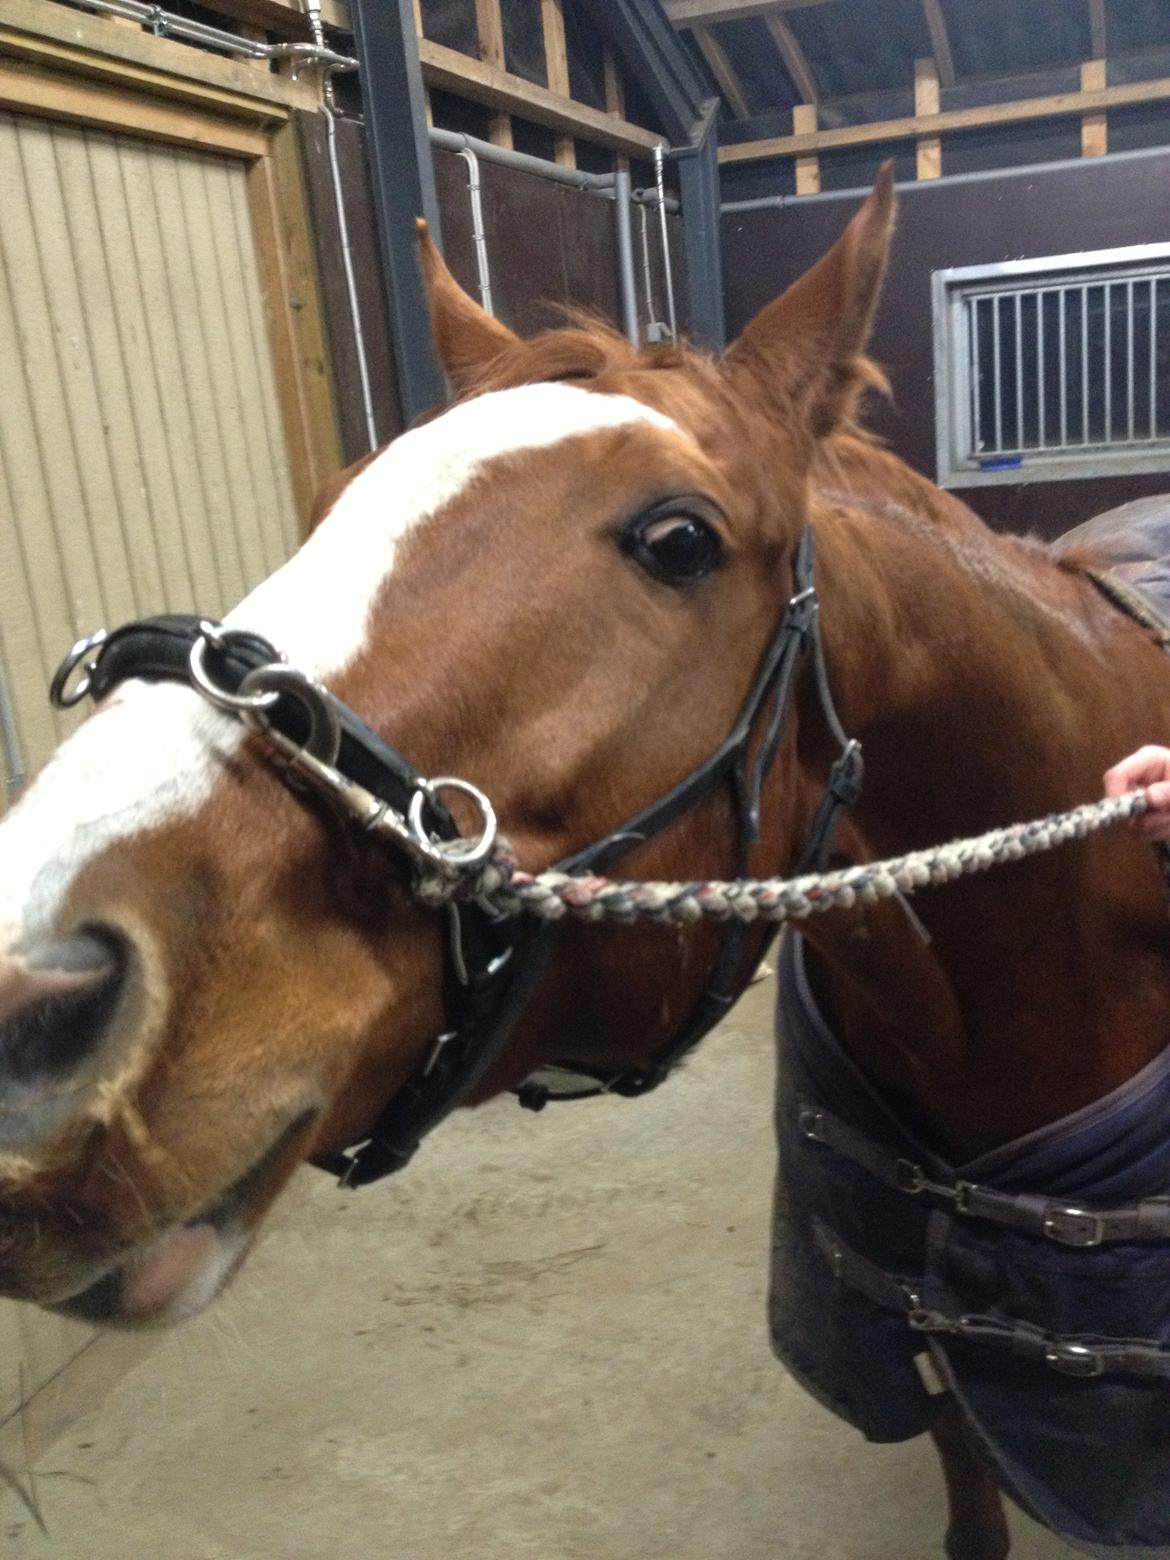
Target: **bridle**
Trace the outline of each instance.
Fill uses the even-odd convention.
[[[149,618],[90,636],[72,647],[53,679],[49,697],[61,708],[104,697],[129,678],[186,683],[213,705],[239,719],[268,746],[290,788],[322,798],[348,823],[394,847],[409,887],[426,874],[448,884],[444,1027],[411,1078],[395,1093],[359,1144],[312,1161],[354,1187],[370,1183],[406,1166],[424,1137],[475,1091],[497,1061],[553,952],[559,927],[502,913],[475,886],[497,843],[497,822],[490,801],[476,786],[452,776],[427,778],[340,701],[286,661],[268,641],[256,634],[184,614]],[[819,870],[826,864],[840,817],[860,794],[863,772],[860,743],[846,736],[831,695],[820,629],[813,531],[805,526],[794,554],[794,589],[731,732],[719,747],[675,786],[617,829],[557,864],[563,872],[603,871],[727,786],[737,835],[737,872],[746,873],[751,849],[760,837],[761,792],[782,741],[800,664],[810,663],[821,712],[839,750],[796,870]],[[706,988],[679,1031],[644,1067],[608,1071],[573,1059],[541,1069],[515,1091],[526,1108],[609,1093],[632,1097],[654,1090],[725,1014],[740,992],[749,926],[729,921]],[[462,835],[444,799],[459,795],[477,815],[477,833]],[[751,749],[760,717],[765,723],[753,756]]]

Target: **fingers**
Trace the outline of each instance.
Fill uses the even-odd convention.
[[[1143,838],[1152,841],[1170,841],[1170,781],[1163,780],[1147,786],[1148,810],[1133,821],[1136,830]]]
[[[1132,826],[1139,836],[1148,841],[1170,841],[1170,748],[1147,744],[1106,772],[1104,778],[1105,794],[1109,797],[1119,796],[1131,790],[1145,787],[1147,800],[1147,811],[1132,820]]]
[[[1107,771],[1104,777],[1105,795],[1111,797],[1121,795],[1127,791],[1144,786],[1155,787],[1170,782],[1170,748],[1147,744]]]

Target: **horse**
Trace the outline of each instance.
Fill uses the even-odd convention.
[[[480,861],[496,816],[521,867],[620,861],[627,877],[701,880],[788,872],[806,858],[862,863],[1096,797],[1105,767],[1165,728],[1170,672],[1158,635],[1101,593],[1089,543],[1069,552],[993,533],[963,504],[911,470],[861,428],[860,399],[881,377],[864,354],[891,238],[895,201],[889,168],[833,248],[715,357],[682,345],[638,348],[586,317],[522,341],[459,289],[424,230],[419,247],[436,344],[454,399],[335,484],[302,548],[219,624],[161,619],[78,649],[61,674],[84,672],[98,703],[0,824],[0,1293],[107,1327],[178,1323],[212,1301],[244,1260],[266,1213],[302,1160],[355,1167],[354,1144],[386,1148],[368,1176],[397,1166],[448,1107],[495,1097],[568,1055],[587,1078],[651,1080],[739,993],[764,955],[769,928],[574,925],[534,961],[498,915],[419,901],[414,878]],[[932,1154],[958,1165],[1089,1109],[1157,1061],[1170,1030],[1166,905],[1147,847],[1124,829],[919,895],[822,915],[801,934],[802,978],[856,1074],[908,1118]],[[957,1398],[933,1396],[931,1425],[949,1485],[951,1560],[996,1560],[1008,1551],[1000,1496]],[[430,1081],[484,1024],[503,1038],[429,1098]],[[426,1095],[408,1149],[370,1125]],[[337,779],[341,738],[361,770],[360,785]],[[841,767],[862,745],[865,788]],[[262,712],[288,704],[283,733]]]

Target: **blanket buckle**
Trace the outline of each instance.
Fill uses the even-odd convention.
[[[1061,1340],[1052,1343],[1045,1349],[1044,1358],[1046,1364],[1065,1375],[1081,1378],[1095,1378],[1104,1374],[1105,1363],[1097,1349],[1070,1341]]]
[[[1091,1248],[1101,1245],[1105,1238],[1105,1225],[1101,1215],[1075,1206],[1057,1206],[1049,1209],[1042,1220],[1042,1231],[1047,1238],[1056,1243],[1077,1248]]]

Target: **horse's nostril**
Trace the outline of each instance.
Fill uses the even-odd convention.
[[[22,959],[0,966],[0,1077],[27,1084],[42,1076],[68,1073],[94,1049],[107,1028],[122,987],[127,957],[121,939],[103,929],[88,929],[70,938],[37,948]]]

